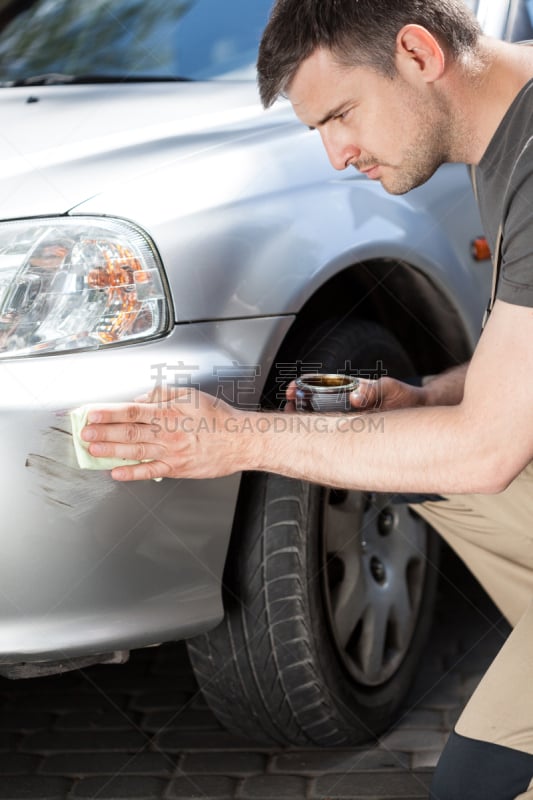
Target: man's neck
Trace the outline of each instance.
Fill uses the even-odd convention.
[[[465,68],[458,80],[463,90],[459,92],[457,99],[463,106],[461,113],[467,135],[463,134],[465,151],[459,160],[478,165],[496,131],[516,96],[533,76],[533,48],[519,45],[500,42],[493,39],[483,38],[481,42],[479,63]]]

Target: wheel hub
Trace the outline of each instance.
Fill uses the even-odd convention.
[[[324,567],[323,580],[326,609],[332,636],[340,659],[355,680],[362,685],[377,686],[390,679],[402,662],[408,650],[419,614],[425,573],[426,525],[404,505],[393,505],[390,495],[340,491],[325,492],[323,508],[322,533]]]

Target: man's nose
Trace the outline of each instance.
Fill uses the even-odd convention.
[[[333,167],[338,170],[343,170],[352,163],[357,161],[361,155],[361,149],[354,144],[350,140],[343,137],[333,135],[330,131],[323,129],[320,132],[323,144],[329,159]]]

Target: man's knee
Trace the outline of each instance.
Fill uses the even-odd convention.
[[[430,800],[507,800],[512,800],[526,791],[533,777],[533,755],[491,743],[467,738],[453,732],[450,737],[441,757],[435,773],[430,792]]]

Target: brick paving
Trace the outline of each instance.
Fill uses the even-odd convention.
[[[417,681],[395,726],[378,741],[359,748],[330,750],[265,749],[230,735],[221,729],[198,693],[182,643],[133,653],[128,665],[96,667],[58,677],[12,682],[0,678],[0,800],[187,800],[191,799],[282,800],[413,800],[427,797],[432,773],[448,733],[483,672],[509,631],[494,607],[454,559],[447,580],[442,581],[435,625]]]

